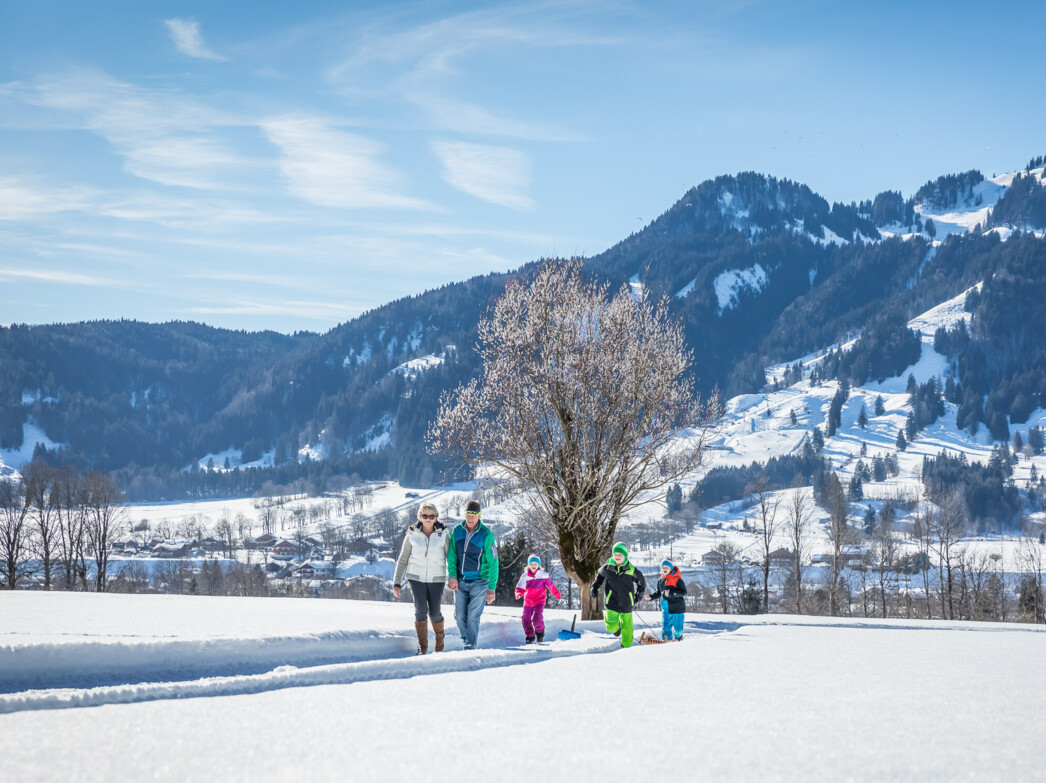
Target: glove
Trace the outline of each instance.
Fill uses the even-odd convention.
[[[593,599],[598,598],[598,589],[594,586],[590,588],[590,594]]]

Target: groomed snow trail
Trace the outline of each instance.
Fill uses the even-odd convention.
[[[133,703],[158,700],[250,694],[287,688],[354,683],[376,680],[406,679],[417,676],[479,670],[534,663],[555,658],[607,652],[620,648],[620,640],[608,635],[587,633],[579,640],[548,642],[533,646],[451,652],[397,659],[384,659],[302,668],[282,666],[264,674],[205,678],[178,682],[151,682],[81,689],[43,689],[0,695],[0,714],[34,710]]]

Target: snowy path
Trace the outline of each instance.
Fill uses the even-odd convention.
[[[480,650],[464,652],[456,635],[448,635],[448,653],[410,657],[412,608],[405,604],[318,600],[133,596],[0,591],[0,718],[0,750],[6,779],[31,781],[200,780],[253,781],[291,776],[322,780],[464,780],[480,771],[505,780],[592,780],[617,778],[668,748],[681,777],[706,781],[770,780],[1029,780],[1042,778],[1040,745],[1046,685],[1038,672],[1046,644],[1046,627],[1029,625],[789,616],[687,615],[683,643],[624,649],[595,622],[581,624],[582,639],[522,647],[518,607],[489,607],[484,614]],[[301,665],[310,655],[359,655],[366,639],[372,659]],[[257,648],[255,665],[273,663],[265,672],[246,671],[233,654]],[[547,611],[549,634],[568,624],[573,612]],[[121,667],[105,670],[105,650],[125,652]],[[641,611],[636,628],[658,625],[656,612]],[[55,685],[80,679],[92,684],[73,688]],[[198,674],[205,666],[221,670],[215,677]]]
[[[33,710],[135,703],[147,701],[251,694],[287,688],[344,684],[377,680],[404,679],[417,676],[469,671],[535,663],[555,658],[613,651],[621,646],[619,640],[607,635],[587,633],[579,640],[548,642],[534,646],[456,652],[401,659],[381,659],[303,668],[285,665],[263,674],[206,678],[176,682],[149,682],[82,689],[43,689],[0,695],[0,714]]]
[[[546,644],[523,647],[518,608],[489,606],[484,614],[479,650],[465,652],[454,623],[452,606],[443,607],[447,621],[447,653],[417,657],[411,607],[407,604],[300,600],[145,596],[13,592],[0,594],[0,613],[8,620],[0,634],[0,714],[37,710],[256,693],[290,688],[384,680],[512,666],[618,649],[620,641],[603,632],[601,622],[578,623],[579,640],[555,641],[558,631],[568,628],[574,613],[551,610],[546,613]]]

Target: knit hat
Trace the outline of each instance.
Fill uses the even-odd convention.
[[[666,566],[670,568],[670,569],[674,568],[674,564],[671,560],[666,558],[667,559],[662,560],[660,565],[663,567]]]
[[[628,552],[627,548],[625,544],[621,542],[616,542],[612,549],[612,553],[619,553],[623,555],[627,561],[628,558]]]
[[[541,566],[541,560],[539,556],[535,554],[531,554],[528,558],[527,563],[528,566],[533,563],[535,563],[539,566]]]
[[[469,500],[466,505],[466,514],[473,513],[480,514],[480,505],[478,501],[474,500]]]

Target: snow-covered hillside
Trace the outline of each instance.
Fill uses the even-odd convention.
[[[460,780],[480,774],[503,780],[604,780],[672,772],[676,778],[708,780],[1031,780],[1041,776],[1037,748],[1046,686],[1037,674],[1046,628],[1028,626],[965,624],[766,616],[687,615],[683,642],[625,649],[597,623],[585,623],[581,640],[522,646],[518,608],[487,608],[478,651],[463,652],[453,630],[448,630],[448,653],[413,657],[410,605],[280,599],[237,599],[0,592],[0,751],[6,780],[252,780],[303,777],[318,780]],[[553,630],[568,623],[567,613],[549,611]]]

